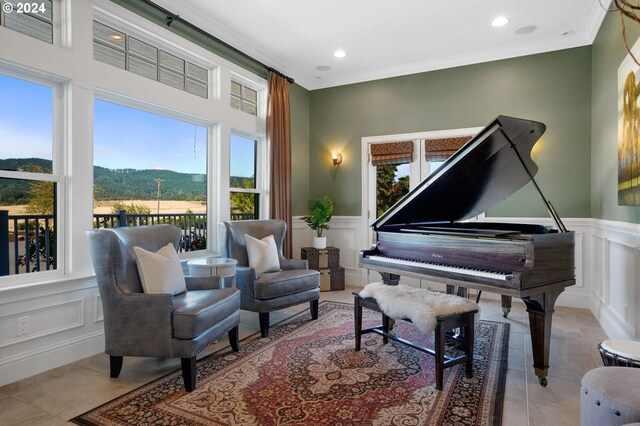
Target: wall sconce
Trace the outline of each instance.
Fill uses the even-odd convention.
[[[334,167],[335,166],[337,166],[341,164],[343,159],[342,160],[342,155],[339,153],[332,153],[332,158]]]

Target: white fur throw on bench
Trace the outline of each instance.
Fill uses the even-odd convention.
[[[396,286],[386,285],[380,282],[375,282],[367,285],[358,293],[362,297],[371,297],[375,299],[382,312],[390,318],[399,319],[410,319],[421,332],[428,333],[434,330],[436,326],[436,317],[462,313],[480,309],[478,305],[471,300],[455,295],[436,292],[425,289],[416,288],[401,284]]]

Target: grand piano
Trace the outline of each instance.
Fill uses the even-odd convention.
[[[512,296],[524,300],[529,317],[534,368],[541,386],[547,385],[552,317],[555,301],[565,288],[575,284],[574,245],[574,232],[567,230],[552,205],[547,201],[534,179],[538,168],[531,158],[531,150],[546,129],[543,123],[500,115],[453,155],[438,169],[407,194],[372,224],[376,237],[375,246],[360,253],[359,267],[380,272],[384,284],[397,285],[401,276],[410,276],[445,283],[448,292],[468,288],[500,294],[505,318],[509,311]],[[471,220],[514,193],[529,182],[533,184],[554,221],[556,227],[532,224],[481,222]]]

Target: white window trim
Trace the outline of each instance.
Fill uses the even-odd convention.
[[[66,124],[66,119],[69,115],[68,106],[68,85],[61,81],[46,77],[37,72],[29,72],[12,66],[3,66],[0,62],[0,73],[7,76],[50,87],[52,92],[52,173],[38,173],[0,170],[0,178],[7,178],[45,182],[52,182],[56,184],[56,259],[57,265],[55,270],[24,273],[0,277],[0,288],[16,285],[60,279],[67,275],[70,260],[66,248],[66,242],[69,238],[69,230],[66,225],[68,182],[66,178],[67,160],[65,144]]]
[[[55,139],[59,152],[52,155],[65,162],[56,161],[54,165],[67,175],[58,189],[58,227],[65,230],[58,243],[59,248],[64,248],[64,261],[65,273],[55,277],[40,273],[30,274],[31,283],[16,283],[13,287],[68,282],[80,283],[93,274],[91,259],[87,256],[88,244],[85,233],[91,226],[93,193],[90,189],[93,161],[86,162],[84,158],[92,158],[92,113],[94,94],[104,100],[108,92],[116,102],[150,111],[169,112],[187,121],[209,125],[209,143],[207,168],[208,188],[208,246],[215,250],[224,242],[219,223],[228,213],[224,205],[228,195],[228,142],[231,129],[260,139],[263,151],[259,166],[262,177],[261,217],[266,217],[269,210],[268,141],[266,137],[266,80],[241,67],[109,0],[74,1],[70,0],[53,0],[61,5],[54,13],[61,13],[60,22],[55,25],[60,31],[60,45],[44,43],[23,34],[2,28],[0,30],[7,46],[18,46],[18,49],[4,49],[0,62],[0,71],[12,76],[38,82],[36,77],[40,76],[46,85],[58,80],[62,88],[55,98],[62,105],[61,116],[57,118]],[[96,16],[96,10],[103,11],[117,22],[125,23],[127,28],[138,28],[142,34],[151,35],[154,42],[163,41],[160,47],[170,53],[189,52],[192,63],[211,69],[209,85],[211,96],[205,100],[132,73],[112,67],[93,59],[92,21]],[[258,116],[252,116],[232,109],[229,104],[230,80],[231,74],[242,79],[258,90],[259,108]],[[63,264],[58,264],[58,270],[62,271]],[[1,289],[8,288],[0,281]],[[177,52],[167,47],[174,46]]]
[[[209,98],[218,99],[217,92],[213,84],[217,85],[216,70],[219,65],[191,51],[173,43],[161,37],[156,34],[141,28],[101,8],[94,6],[93,11],[93,19],[116,30],[120,31],[150,45],[201,67],[207,70],[208,78],[208,94]]]
[[[185,259],[198,256],[215,251],[217,243],[213,234],[215,228],[210,228],[218,222],[218,213],[209,202],[210,197],[217,197],[217,188],[216,176],[218,175],[217,164],[212,158],[212,152],[217,152],[218,148],[218,141],[216,129],[219,124],[209,120],[182,112],[166,108],[147,102],[130,98],[119,94],[98,89],[94,90],[94,100],[100,100],[154,114],[168,118],[190,123],[207,128],[207,168],[206,172],[207,194],[207,225],[208,229],[207,242],[207,249],[180,253],[180,257]],[[91,164],[95,166],[93,157]]]
[[[259,193],[259,210],[258,212],[259,218],[267,218],[269,213],[269,191],[268,160],[269,150],[267,144],[267,140],[265,136],[239,129],[231,129],[228,141],[229,147],[227,159],[230,165],[230,152],[231,136],[234,135],[255,140],[256,142],[256,188],[230,188],[230,168],[225,182],[227,198],[228,198],[231,192],[254,193]],[[223,216],[226,220],[230,220],[230,210],[229,201],[227,200],[227,209]]]

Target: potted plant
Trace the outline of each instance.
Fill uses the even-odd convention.
[[[331,199],[327,195],[316,199],[310,199],[308,205],[310,211],[310,215],[302,217],[302,218],[312,230],[316,231],[316,234],[313,239],[313,248],[322,249],[326,248],[326,237],[322,237],[323,230],[330,227],[328,223],[330,221],[334,205]]]

